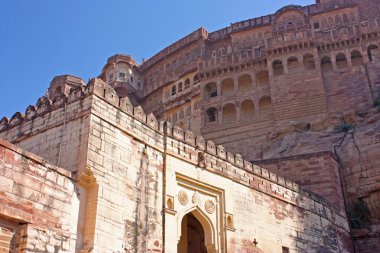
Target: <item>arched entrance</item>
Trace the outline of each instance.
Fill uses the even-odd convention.
[[[205,232],[202,225],[196,217],[190,212],[183,217],[181,224],[181,237],[177,247],[177,253],[207,253],[205,242]]]

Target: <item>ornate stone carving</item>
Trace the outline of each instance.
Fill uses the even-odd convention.
[[[234,231],[236,230],[234,226],[234,222],[233,215],[228,213],[226,213],[225,216],[225,225],[228,230]]]
[[[196,192],[195,192],[192,197],[192,203],[195,204],[199,204],[200,202],[200,197],[198,193]]]
[[[189,200],[188,197],[187,193],[184,191],[180,191],[178,194],[178,198],[179,202],[183,205],[187,205]]]
[[[210,214],[214,213],[215,209],[215,203],[211,200],[207,200],[205,203],[205,210]]]

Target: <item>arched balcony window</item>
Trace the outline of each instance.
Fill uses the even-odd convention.
[[[275,61],[274,61],[272,65],[273,71],[274,76],[278,76],[284,74],[284,68],[281,60],[277,60]]]
[[[216,108],[214,107],[210,108],[206,111],[206,122],[212,123],[213,122],[217,122],[217,115],[218,113]]]
[[[222,80],[221,87],[222,95],[232,95],[234,92],[234,83],[233,79],[229,78]]]
[[[236,109],[234,104],[228,104],[223,107],[223,123],[226,124],[232,123],[236,122]]]
[[[171,94],[172,96],[176,95],[177,91],[177,89],[175,85],[173,87],[172,85]]]
[[[338,69],[343,69],[348,67],[347,59],[346,58],[345,54],[341,53],[339,53],[336,57],[336,64]]]
[[[240,76],[238,80],[238,87],[239,91],[248,91],[252,89],[252,79],[251,75],[247,74],[244,74]]]
[[[321,70],[324,72],[328,72],[333,70],[332,62],[331,61],[329,57],[327,56],[326,56],[321,59]]]
[[[261,71],[256,74],[256,78],[257,86],[269,86],[269,75],[268,71]]]
[[[184,88],[185,90],[189,88],[190,86],[190,79],[189,78],[185,80],[185,84]]]
[[[206,98],[210,98],[217,97],[218,95],[217,90],[217,86],[215,82],[210,82],[212,83],[208,83],[205,87],[205,96]]]
[[[241,120],[244,121],[254,118],[255,112],[255,108],[254,104],[252,100],[246,100],[241,103]]]
[[[355,50],[351,52],[351,61],[353,66],[358,66],[363,65],[363,60],[362,56],[360,52],[356,50]]]
[[[311,70],[316,68],[314,58],[312,54],[305,54],[303,58],[303,63],[306,71],[307,70]]]

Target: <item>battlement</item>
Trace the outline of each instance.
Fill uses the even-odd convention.
[[[94,95],[100,98],[117,109],[125,113],[134,119],[156,132],[155,138],[167,138],[167,148],[171,153],[199,166],[204,166],[208,169],[224,175],[249,187],[253,187],[252,180],[252,175],[262,178],[297,193],[303,192],[299,185],[274,173],[253,164],[245,159],[239,154],[233,154],[229,152],[221,145],[216,146],[214,142],[210,140],[206,140],[201,136],[196,136],[192,131],[185,131],[178,126],[173,126],[168,122],[158,121],[153,114],[147,115],[144,111],[141,106],[133,107],[128,98],[119,98],[113,88],[99,78],[92,78],[86,86],[74,88],[68,96],[62,94],[55,97],[51,100],[45,97],[41,97],[35,105],[31,105],[26,109],[25,113],[17,112],[10,119],[3,117],[0,121],[0,134],[15,128],[22,129],[30,121],[40,117],[44,117],[44,115],[55,110],[61,109],[74,102],[83,100]],[[312,193],[304,193],[308,197],[325,206],[331,206],[326,200]],[[287,194],[273,191],[272,194],[280,194],[281,197],[295,203],[296,199],[295,194],[293,197],[285,196]],[[200,160],[200,153],[205,160]],[[220,163],[229,164],[229,166],[223,165],[222,167]],[[155,143],[163,143],[157,139]]]
[[[146,61],[141,65],[141,70],[145,70],[169,55],[194,42],[199,40],[200,39],[205,39],[209,36],[207,30],[202,27],[200,28],[167,47]]]
[[[141,66],[141,70],[143,71],[147,69],[169,55],[194,42],[200,39],[210,40],[212,42],[226,38],[230,34],[259,27],[273,24],[274,20],[282,13],[290,9],[297,9],[301,11],[306,15],[314,15],[319,13],[341,8],[352,6],[356,4],[358,0],[331,0],[305,6],[291,5],[286,6],[278,10],[276,13],[233,23],[229,26],[210,33],[205,29],[201,28],[175,42],[158,53],[146,61]]]

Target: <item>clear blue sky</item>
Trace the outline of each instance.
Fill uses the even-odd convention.
[[[172,0],[140,1],[116,0],[0,0],[0,119],[4,116],[10,117],[17,111],[24,113],[27,106],[35,103],[46,91],[52,78],[57,75],[70,74],[83,78],[86,82],[89,78],[97,76],[106,62],[107,58],[117,53],[131,54],[139,63],[142,58],[149,58],[165,47],[191,32],[202,26],[211,31],[226,27],[231,23],[272,13],[284,6],[290,4],[297,4],[301,5],[314,4],[314,0],[271,0],[267,1],[249,0],[232,1],[216,0],[190,0],[186,1]]]

